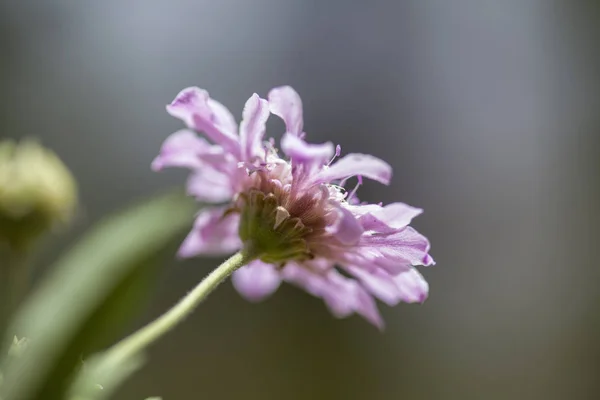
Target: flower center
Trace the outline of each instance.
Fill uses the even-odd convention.
[[[284,263],[288,261],[300,261],[313,258],[305,238],[313,230],[305,225],[300,218],[291,216],[287,209],[280,205],[276,196],[272,193],[266,194],[254,188],[247,192],[241,193],[237,201],[237,208],[241,214],[239,229],[239,234],[244,244],[252,249],[262,261],[269,263]]]

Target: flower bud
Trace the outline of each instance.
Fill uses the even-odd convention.
[[[27,246],[31,241],[57,224],[66,222],[70,219],[77,202],[77,191],[74,179],[70,172],[58,157],[51,151],[31,140],[25,140],[18,143],[8,140],[0,142],[0,241],[4,241],[14,248],[21,249]]]

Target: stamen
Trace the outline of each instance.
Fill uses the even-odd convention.
[[[245,169],[247,174],[250,175],[255,171],[252,165],[249,163],[245,161],[240,161],[239,163],[238,161],[237,167],[240,169]]]
[[[259,163],[259,165],[256,165],[246,161],[242,161],[237,164],[238,168],[243,168],[245,169],[248,176],[250,176],[255,173],[261,171],[265,171],[269,169],[270,168],[270,164],[262,162]]]
[[[363,176],[359,175],[357,176],[358,182],[357,184],[348,196],[346,200],[346,201],[351,202],[349,201],[353,198],[357,191],[359,187],[363,184],[362,177]]]
[[[341,152],[341,147],[338,143],[336,146],[335,154],[334,155],[327,165],[328,166],[330,166],[336,158],[340,156]]]

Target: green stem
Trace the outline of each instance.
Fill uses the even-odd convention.
[[[235,271],[255,258],[253,255],[246,251],[241,251],[235,254],[214,270],[207,276],[189,293],[167,312],[155,320],[131,335],[116,344],[106,352],[106,360],[109,364],[113,362],[117,363],[130,357],[138,354],[174,328],[193,312],[198,305],[221,283]]]

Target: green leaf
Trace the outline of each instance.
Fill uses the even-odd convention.
[[[164,195],[141,204],[102,222],[89,233],[66,255],[56,264],[49,275],[24,305],[10,325],[5,350],[0,354],[5,354],[14,335],[30,338],[27,350],[17,359],[5,358],[0,365],[4,375],[0,393],[2,400],[63,400],[75,374],[82,366],[82,358],[107,344],[103,340],[107,335],[115,333],[113,328],[119,327],[128,314],[123,311],[129,306],[137,304],[136,295],[144,292],[147,281],[155,274],[156,269],[151,267],[158,254],[166,249],[174,238],[190,227],[197,206],[188,198],[179,193]]]
[[[144,356],[139,355],[126,359],[118,364],[111,365],[110,371],[106,369],[102,355],[94,355],[91,359],[86,361],[84,367],[77,376],[68,393],[68,399],[73,400],[102,400],[109,399],[118,387],[131,375],[141,368],[144,363]]]

